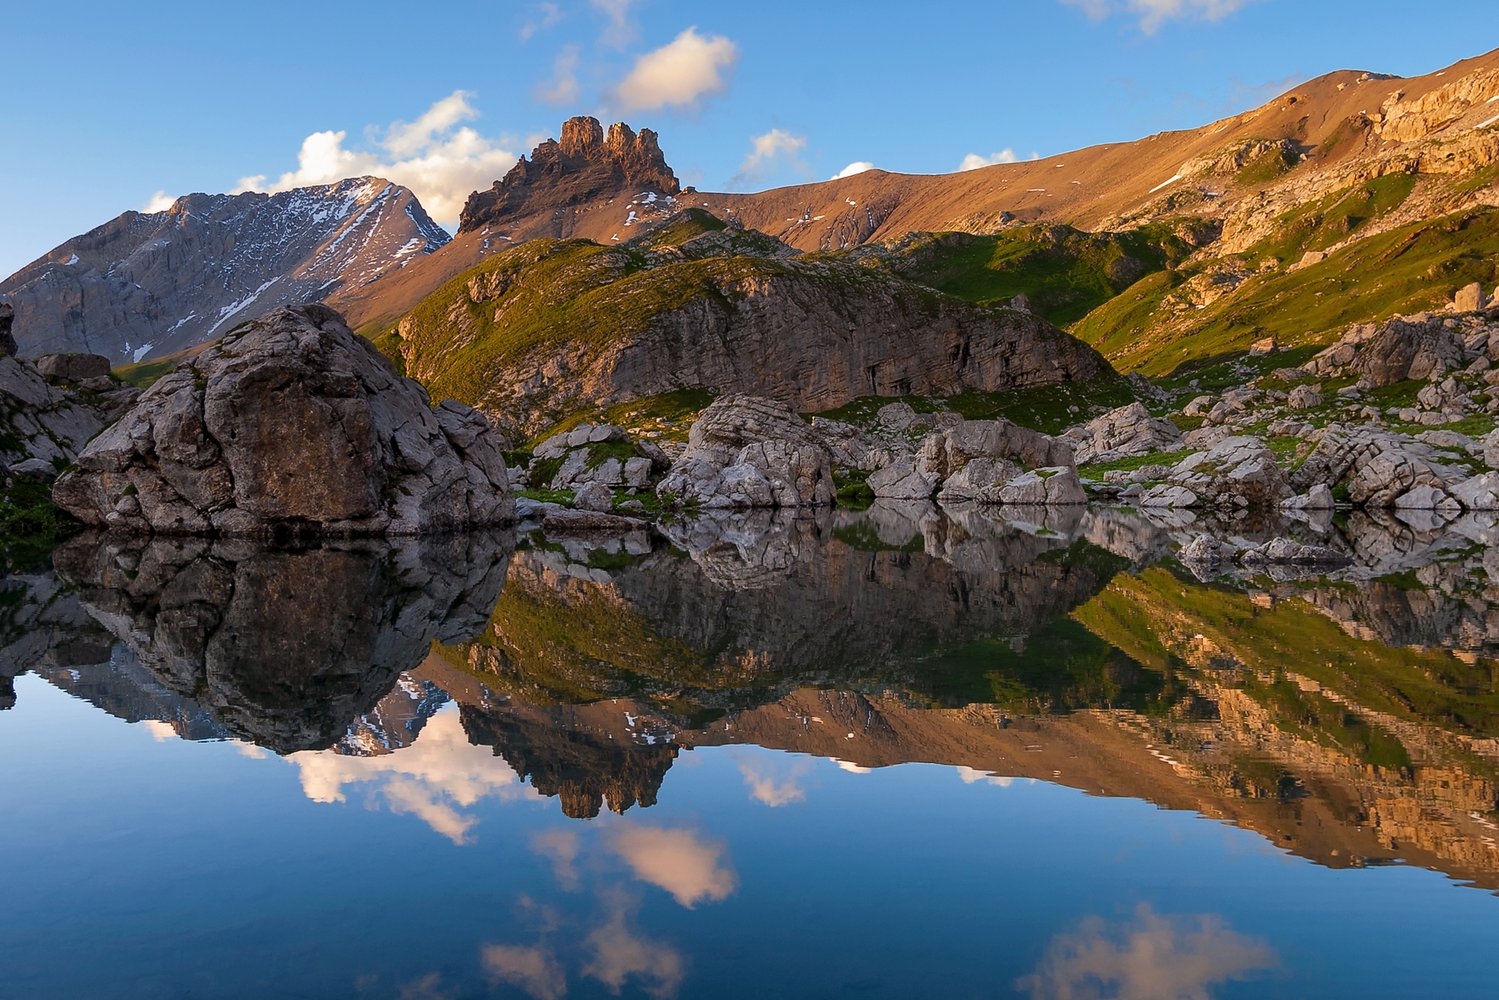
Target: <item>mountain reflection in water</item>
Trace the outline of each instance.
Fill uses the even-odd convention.
[[[374,790],[369,802],[416,816],[457,844],[471,838],[478,800],[553,795],[570,818],[651,806],[669,792],[668,771],[692,747],[751,745],[837,760],[856,770],[922,761],[957,767],[965,778],[1031,778],[1227,820],[1329,868],[1407,861],[1489,889],[1499,888],[1495,775],[1499,765],[1493,561],[1479,525],[1464,533],[1361,518],[1333,527],[1359,562],[1331,577],[1198,580],[1167,559],[1184,531],[1113,510],[1039,511],[1033,521],[1002,521],[982,512],[879,505],[867,512],[800,519],[764,515],[670,525],[667,543],[525,540],[496,535],[273,552],[234,542],[74,540],[55,551],[52,568],[7,577],[4,682],[27,670],[127,721],[157,720],[185,739],[235,739],[291,758],[309,799],[341,802],[352,787]],[[744,772],[748,788],[768,805],[797,800],[796,776]]]

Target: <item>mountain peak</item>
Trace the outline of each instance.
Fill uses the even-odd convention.
[[[467,232],[486,226],[508,226],[521,214],[576,205],[588,201],[644,191],[670,196],[680,192],[680,184],[660,149],[657,132],[643,127],[638,133],[625,123],[616,122],[606,131],[595,117],[577,116],[562,123],[560,140],[549,139],[537,145],[528,158],[523,156],[508,173],[488,190],[471,194],[461,216],[460,231]]]

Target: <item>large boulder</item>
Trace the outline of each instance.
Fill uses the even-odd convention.
[[[38,356],[34,362],[38,371],[43,377],[68,382],[81,382],[87,379],[95,379],[108,376],[111,370],[109,359],[101,355],[85,353],[55,353]]]
[[[658,485],[657,493],[665,500],[711,507],[740,508],[830,506],[835,493],[830,452],[804,420],[783,402],[737,394],[722,397],[703,410],[689,432],[688,445]]]
[[[1029,468],[1070,466],[1074,464],[1073,450],[1067,442],[1001,419],[991,420],[963,420],[929,434],[923,441],[917,457],[917,468],[945,479],[976,458],[1007,459]]]
[[[1072,446],[1077,463],[1106,461],[1176,449],[1181,446],[1181,432],[1172,421],[1153,417],[1143,404],[1134,402],[1110,411],[1084,424],[1069,429],[1062,437]]]
[[[1381,325],[1365,324],[1353,327],[1335,344],[1321,352],[1303,367],[1308,371],[1324,376],[1344,372],[1361,376],[1376,386],[1387,386],[1409,379],[1430,380],[1465,364],[1465,343],[1460,331],[1441,317],[1423,316],[1397,317]]]
[[[514,507],[502,454],[503,441],[479,412],[450,400],[434,410],[420,385],[399,375],[368,341],[354,334],[334,311],[317,305],[278,311],[238,330],[158,381],[119,422],[95,439],[54,487],[54,501],[85,523],[139,533],[234,535],[244,537],[403,535],[503,524],[513,520]]]
[[[1199,505],[1240,508],[1274,508],[1292,496],[1292,491],[1273,454],[1261,439],[1251,436],[1232,436],[1224,439],[1205,452],[1194,453],[1173,467],[1167,477],[1167,484],[1191,492]]]

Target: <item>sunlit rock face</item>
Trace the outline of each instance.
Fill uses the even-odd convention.
[[[79,590],[86,609],[169,689],[196,699],[230,732],[281,753],[333,745],[392,689],[400,673],[420,662],[434,641],[455,642],[484,628],[504,581],[511,541],[508,536],[470,535],[435,542],[394,545],[367,543],[293,551],[266,549],[243,543],[172,540],[131,542],[84,535],[63,547],[54,556],[59,576]]]

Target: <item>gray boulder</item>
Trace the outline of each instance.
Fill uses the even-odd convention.
[[[1073,447],[1076,463],[1105,461],[1169,450],[1181,447],[1181,431],[1169,420],[1153,417],[1143,404],[1135,402],[1110,411],[1086,423],[1068,430],[1062,437]]]
[[[656,487],[662,500],[713,507],[798,507],[831,505],[834,495],[831,453],[802,418],[782,402],[737,394],[721,397],[703,411],[689,432],[688,446]]]
[[[1244,508],[1274,508],[1293,494],[1273,454],[1260,439],[1250,436],[1233,436],[1224,439],[1205,452],[1196,453],[1183,459],[1168,475],[1167,484],[1189,490],[1202,505]]]
[[[1006,505],[1055,506],[1074,506],[1086,503],[1086,497],[1075,468],[1066,466],[1046,468],[1028,471],[1012,479],[999,490],[999,500]]]
[[[399,375],[370,342],[352,333],[336,312],[319,305],[280,310],[237,331],[155,383],[122,419],[90,443],[54,488],[54,501],[85,523],[137,533],[230,535],[243,537],[405,535],[504,524],[513,520],[514,506],[502,453],[504,442],[479,412],[450,400],[434,410],[420,385]]]

